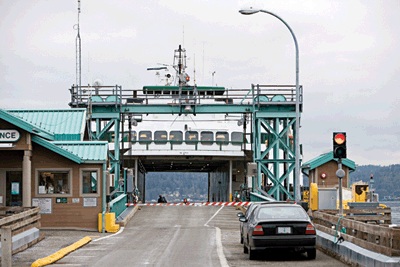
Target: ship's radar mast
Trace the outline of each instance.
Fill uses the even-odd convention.
[[[190,81],[190,77],[186,72],[186,66],[187,68],[186,61],[186,50],[179,45],[179,48],[175,50],[174,57],[174,61],[173,66],[176,71],[176,77],[175,82],[176,80],[178,86],[185,86]]]

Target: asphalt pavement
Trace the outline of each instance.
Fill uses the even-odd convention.
[[[33,262],[39,259],[45,258],[64,249],[81,240],[86,237],[89,237],[93,240],[105,236],[112,234],[113,233],[101,233],[94,231],[68,230],[40,230],[40,233],[44,235],[44,239],[27,249],[12,256],[12,266],[19,267],[31,266]]]
[[[310,261],[300,255],[290,255],[286,253],[277,255],[272,254],[267,257],[249,262],[247,254],[243,254],[243,246],[239,241],[239,226],[236,214],[238,210],[231,207],[224,208],[210,217],[211,211],[207,211],[207,215],[202,220],[207,220],[206,225],[195,223],[190,220],[199,220],[199,212],[204,211],[199,207],[179,207],[159,207],[155,209],[151,207],[142,209],[134,218],[135,225],[126,225],[123,234],[104,239],[103,237],[114,235],[113,233],[100,233],[95,231],[61,230],[40,230],[45,237],[43,240],[22,252],[13,255],[13,266],[21,267],[30,266],[37,260],[47,257],[87,237],[91,237],[91,242],[68,255],[51,266],[99,266],[99,260],[106,261],[108,256],[116,255],[121,262],[129,259],[127,251],[133,255],[138,255],[134,260],[139,264],[143,259],[143,264],[134,266],[147,266],[152,262],[158,262],[155,256],[165,250],[158,250],[155,242],[146,247],[145,241],[154,242],[147,231],[154,234],[158,231],[164,231],[170,233],[180,233],[184,235],[201,230],[203,235],[218,228],[220,238],[220,242],[208,241],[202,243],[210,244],[218,250],[215,243],[221,243],[223,250],[221,250],[222,256],[218,255],[221,263],[221,258],[227,263],[220,265],[233,267],[246,266],[282,266],[295,265],[299,267],[304,266],[346,266],[346,265],[318,251],[316,260]],[[190,252],[194,251],[201,252],[199,249],[195,250],[191,249],[187,250],[182,248],[177,250],[186,252],[186,257],[192,258]],[[172,237],[168,242],[176,246],[180,244]],[[155,222],[149,223],[149,218],[156,218]],[[124,250],[111,253],[118,247]],[[133,210],[126,217],[132,217]],[[216,253],[207,251],[210,256]],[[173,221],[180,218],[182,222]],[[173,255],[174,250],[166,256]],[[103,254],[107,247],[107,255]],[[139,236],[142,231],[145,236]],[[208,232],[203,229],[208,227]],[[219,266],[218,263],[211,266]],[[178,261],[183,257],[179,256]],[[182,212],[186,216],[181,216]],[[141,246],[136,246],[140,242]],[[184,242],[182,246],[188,244]],[[114,258],[111,262],[116,262]]]

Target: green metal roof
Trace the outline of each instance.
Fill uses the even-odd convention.
[[[108,150],[108,143],[104,141],[81,141],[77,142],[71,141],[67,141],[63,142],[59,141],[48,141],[44,139],[37,136],[32,136],[32,141],[58,154],[75,162],[79,164],[84,163],[102,163],[107,160]]]
[[[104,141],[82,141],[78,143],[76,142],[60,142],[56,141],[58,142],[53,142],[53,144],[81,158],[85,162],[103,162],[107,160],[108,156],[108,142]]]
[[[49,140],[79,141],[83,140],[86,120],[86,109],[82,108],[68,109],[44,110],[14,110],[16,109],[5,110],[6,112],[23,121],[29,124],[37,130],[43,132],[51,134],[53,137]]]
[[[0,118],[32,134],[32,141],[58,154],[79,164],[84,163],[104,163],[108,158],[108,143],[104,141],[82,141],[84,135],[86,115],[86,109],[73,109],[51,110],[4,110],[0,109]]]
[[[4,110],[0,109],[0,119],[2,119],[26,131],[37,135],[47,139],[52,140],[54,139],[54,135],[48,131],[42,130],[35,126],[25,121],[20,118],[13,115]]]
[[[311,160],[304,163],[303,164],[301,168],[302,169],[302,173],[306,174],[307,176],[309,175],[309,171],[314,169],[330,161],[334,160],[335,161],[339,161],[333,157],[333,152],[327,152],[329,153],[322,154],[315,158]],[[347,158],[343,159],[342,160],[342,164],[347,167],[348,167],[350,171],[354,171],[356,168],[355,162]]]

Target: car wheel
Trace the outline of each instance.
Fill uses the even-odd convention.
[[[246,255],[248,253],[248,249],[246,245],[247,244],[243,244],[243,251]]]
[[[251,249],[251,247],[248,248],[249,260],[254,260],[256,255],[256,251]]]
[[[307,258],[311,260],[314,260],[316,257],[316,249],[314,248],[312,249],[308,249],[307,252]]]

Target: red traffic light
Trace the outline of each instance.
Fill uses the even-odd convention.
[[[334,136],[334,142],[339,145],[343,144],[346,140],[346,137],[344,133],[336,133]]]
[[[336,158],[340,159],[345,158],[347,157],[346,138],[346,133],[344,132],[334,132],[333,135],[333,157]]]

